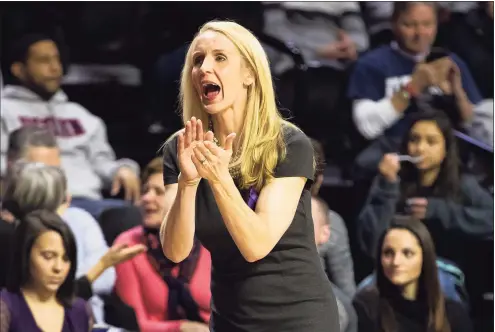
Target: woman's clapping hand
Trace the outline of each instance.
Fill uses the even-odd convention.
[[[180,171],[181,171],[180,178],[187,183],[193,184],[197,184],[201,178],[195,165],[192,160],[194,153],[193,149],[199,142],[208,141],[213,141],[213,134],[211,131],[205,134],[203,130],[203,126],[202,121],[192,117],[190,121],[187,121],[185,128],[178,134],[178,141],[177,154]]]
[[[235,133],[231,133],[227,137],[223,148],[210,141],[199,142],[194,149],[194,153],[192,157],[192,160],[200,176],[212,183],[217,183],[224,178],[230,177],[229,166],[233,151],[233,142],[236,135]]]

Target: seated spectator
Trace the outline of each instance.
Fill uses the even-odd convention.
[[[473,330],[467,311],[460,303],[444,298],[440,285],[437,272],[435,248],[433,241],[424,223],[412,217],[396,218],[381,236],[376,251],[376,285],[371,285],[359,291],[353,301],[358,317],[359,332],[406,331],[415,332],[434,331],[469,332]]]
[[[144,246],[135,246],[129,247],[116,245],[109,249],[95,220],[86,212],[80,209],[68,209],[70,198],[66,191],[66,180],[62,170],[57,167],[38,164],[18,162],[11,170],[7,179],[4,198],[2,207],[11,213],[17,220],[22,220],[26,214],[39,209],[47,210],[61,215],[74,234],[77,247],[77,259],[74,263],[77,281],[77,295],[85,299],[90,299],[97,323],[104,323],[103,303],[98,296],[110,294],[113,289],[115,281],[115,273],[114,266],[144,251]],[[3,243],[2,250],[10,250]],[[3,271],[9,270],[6,267]]]
[[[76,286],[74,281],[76,272],[77,261],[76,242],[71,231],[58,215],[48,211],[36,211],[23,216],[17,229],[14,244],[14,257],[10,271],[7,288],[0,292],[0,332],[55,331],[69,332],[90,331],[93,325],[93,319],[90,307],[81,298],[73,298]]]
[[[291,42],[300,49],[309,66],[314,67],[324,66],[341,70],[357,59],[358,54],[367,50],[368,46],[368,37],[364,23],[361,17],[359,2],[333,2],[265,2],[266,9],[264,15],[267,23],[264,28],[264,32],[285,42]],[[275,63],[274,73],[281,73],[291,68],[291,63]],[[273,18],[278,18],[277,24],[270,24]]]
[[[53,166],[61,167],[61,161],[60,150],[58,146],[56,137],[47,129],[32,125],[28,125],[14,130],[9,137],[9,144],[7,150],[7,172],[14,163],[21,159],[27,162],[41,163]],[[96,219],[99,221],[101,229],[106,239],[109,234],[118,234],[137,225],[140,220],[132,220],[131,218],[111,217],[104,220],[109,222],[103,223],[101,217]],[[93,223],[95,218],[88,215],[85,211],[80,208],[75,206],[71,199],[71,206],[66,210],[66,214],[75,214],[79,215],[79,219],[92,219],[91,222],[77,224],[77,225]],[[125,214],[140,213],[136,207],[130,205],[106,209],[104,212],[108,212],[108,210],[118,210]],[[114,241],[107,242],[110,246]],[[81,217],[84,213],[85,217]]]
[[[13,50],[11,70],[19,85],[5,85],[1,98],[2,109],[1,116],[1,175],[6,176],[6,155],[9,135],[15,130],[26,125],[37,125],[47,128],[55,134],[61,151],[61,161],[68,178],[69,190],[73,197],[73,205],[83,208],[97,218],[103,209],[109,207],[122,205],[126,202],[119,200],[102,200],[101,191],[104,187],[112,187],[111,194],[116,195],[123,188],[127,200],[137,199],[139,192],[138,165],[130,159],[115,160],[115,154],[107,140],[105,125],[102,120],[78,104],[70,102],[60,87],[63,71],[58,48],[54,41],[48,37],[40,35],[28,35],[18,41]]]
[[[331,220],[330,224],[329,235],[325,241],[321,241],[319,248],[319,252],[326,272],[330,279],[347,297],[352,298],[356,290],[354,267],[349,242],[348,230],[342,217],[335,211],[328,209],[328,215],[327,220]],[[322,146],[318,141],[311,139],[312,144],[316,161],[315,180],[311,188],[312,197],[318,196],[319,191],[324,179],[325,155]]]
[[[417,114],[402,142],[400,154],[419,159],[401,162],[400,156],[394,153],[386,154],[382,159],[379,166],[380,174],[375,178],[366,203],[358,218],[357,225],[359,244],[364,252],[373,253],[379,237],[390,224],[396,214],[406,214],[422,221],[428,228],[436,244],[438,254],[462,266],[462,259],[465,255],[465,247],[454,245],[475,240],[493,239],[493,212],[494,204],[493,197],[479,185],[473,176],[461,173],[455,137],[449,119],[439,111],[425,110]]]
[[[295,120],[307,134],[322,140],[328,138],[329,134],[337,131],[330,127],[336,125],[335,117],[339,109],[341,98],[346,88],[347,70],[356,60],[359,54],[368,49],[368,36],[361,15],[359,3],[347,1],[343,2],[334,1],[326,2],[265,2],[265,8],[264,15],[265,23],[263,32],[267,35],[274,37],[287,44],[292,44],[300,50],[308,68],[305,72],[306,93],[308,101],[305,105],[304,114],[296,114]],[[292,108],[295,94],[301,93],[292,82],[295,73],[293,61],[290,57],[274,51],[268,46],[267,51],[274,74],[281,78],[277,85],[277,90],[282,106]]]
[[[146,254],[142,254],[116,267],[117,274],[116,289],[118,294],[124,302],[133,307],[136,312],[141,332],[176,331],[186,332],[198,331],[205,332],[209,331],[208,325],[210,314],[210,283],[211,261],[209,253],[197,240],[189,257],[180,263],[176,264],[166,258],[163,253],[159,238],[159,228],[164,217],[168,212],[172,203],[163,183],[163,158],[155,158],[147,166],[142,175],[143,191],[140,204],[143,212],[143,225],[127,231],[119,236],[115,241],[116,245],[124,244],[129,245],[143,244],[147,246],[148,250]]]
[[[482,122],[487,112],[475,83],[465,63],[454,54],[446,51],[432,52],[432,47],[437,31],[436,5],[431,2],[395,2],[392,20],[396,41],[369,52],[358,60],[351,76],[347,95],[353,102],[353,116],[356,127],[366,139],[375,141],[356,158],[356,175],[368,178],[376,174],[379,161],[385,153],[392,151],[396,148],[409,122],[411,114],[418,111],[418,104],[422,102],[441,108],[454,120],[455,126],[469,129],[477,123],[478,116]],[[489,132],[489,124],[482,123]]]
[[[331,283],[334,294],[335,294],[339,313],[340,332],[353,332],[357,331],[357,318],[351,302],[352,296],[348,296],[332,282],[331,276],[326,269],[327,265],[325,260],[328,253],[328,246],[324,247],[329,241],[331,232],[330,230],[330,226],[332,222],[329,217],[330,213],[328,206],[324,200],[316,196],[312,196],[312,214],[314,226],[315,242],[324,267]]]

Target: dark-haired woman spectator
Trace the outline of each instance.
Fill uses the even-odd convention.
[[[74,281],[77,263],[76,243],[73,234],[65,223],[57,214],[47,211],[35,211],[23,218],[16,230],[14,245],[14,259],[11,267],[6,290],[2,291],[0,297],[0,332],[25,332],[48,331],[77,332],[89,331],[93,324],[90,306],[82,299],[74,297],[75,283]]]
[[[472,326],[468,315],[464,307],[457,302],[444,298],[438,278],[434,243],[427,229],[422,222],[412,217],[396,217],[394,221],[380,237],[376,253],[376,285],[371,285],[361,290],[357,293],[353,302],[358,316],[359,332],[390,332],[394,331],[409,332],[472,332]]]
[[[210,315],[210,302],[211,296],[210,287],[211,259],[209,253],[197,240],[188,258],[177,265],[164,256],[158,235],[160,226],[164,216],[170,209],[173,198],[165,188],[163,181],[163,158],[155,158],[147,166],[143,172],[142,181],[143,187],[141,200],[140,204],[143,212],[143,226],[138,226],[123,233],[116,239],[115,244],[125,244],[130,245],[143,244],[147,246],[147,254],[141,254],[128,261],[121,264],[116,267],[117,274],[116,291],[123,301],[135,309],[141,332],[209,332],[208,323]]]
[[[493,197],[481,187],[473,176],[461,173],[455,137],[449,120],[441,111],[425,110],[414,119],[403,140],[400,153],[420,160],[419,162],[401,161],[398,154],[385,154],[379,165],[379,175],[375,178],[366,203],[359,216],[357,226],[360,245],[365,252],[373,252],[378,238],[389,225],[395,214],[408,214],[422,221],[428,228],[435,242],[439,256],[447,258],[459,263],[458,258],[463,256],[464,248],[456,244],[463,243],[467,240],[493,239]]]
[[[47,210],[60,215],[74,234],[76,240],[78,261],[76,265],[76,294],[91,303],[96,323],[105,323],[104,304],[101,296],[111,294],[114,286],[115,278],[114,266],[125,260],[130,258],[145,250],[144,246],[127,247],[123,245],[119,245],[108,248],[103,237],[101,230],[95,220],[87,213],[81,209],[69,207],[70,203],[70,196],[67,192],[67,184],[65,174],[60,168],[39,163],[27,163],[20,161],[13,166],[6,180],[5,191],[2,207],[11,213],[13,218],[22,220],[26,214],[36,210]],[[0,251],[9,251],[8,243],[1,243]],[[8,268],[4,267],[1,272],[8,273]],[[14,226],[11,222],[10,232],[14,231]]]

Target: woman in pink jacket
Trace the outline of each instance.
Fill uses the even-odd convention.
[[[147,252],[117,266],[116,291],[123,301],[134,308],[137,317],[141,332],[209,332],[208,324],[210,315],[210,283],[211,261],[209,252],[197,241],[187,259],[177,265],[163,255],[158,235],[160,225],[174,198],[166,192],[163,182],[163,164],[161,158],[155,158],[148,164],[143,173],[143,193],[140,204],[143,212],[143,226],[139,226],[122,233],[114,242],[132,245],[139,243],[145,244],[148,248]]]

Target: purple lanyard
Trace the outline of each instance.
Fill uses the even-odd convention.
[[[254,212],[256,205],[259,195],[255,189],[253,188],[255,187],[251,187],[249,190],[247,197],[247,204]]]

